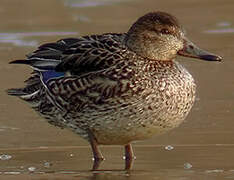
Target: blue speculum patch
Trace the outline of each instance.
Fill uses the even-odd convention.
[[[47,71],[43,71],[41,72],[42,76],[42,80],[45,84],[48,80],[61,77],[65,75],[65,73],[63,72],[58,72],[54,70],[51,70]]]

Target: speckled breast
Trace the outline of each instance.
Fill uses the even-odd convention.
[[[185,119],[191,108],[194,102],[196,86],[192,77],[185,68],[176,62],[159,62],[141,66],[136,72],[134,76],[130,81],[129,90],[121,96],[109,99],[106,103],[99,107],[99,111],[89,111],[88,114],[92,114],[88,121],[90,122],[89,126],[100,144],[125,144],[131,141],[149,138],[156,134],[160,134],[176,127]]]

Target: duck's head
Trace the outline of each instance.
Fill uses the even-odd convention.
[[[131,27],[127,33],[125,40],[126,45],[133,51],[139,55],[152,60],[161,60],[165,61],[174,59],[178,55],[196,58],[211,61],[221,61],[221,57],[210,53],[203,50],[199,48],[189,40],[185,36],[184,32],[177,19],[173,16],[167,13],[163,12],[153,12],[145,15],[139,18]]]

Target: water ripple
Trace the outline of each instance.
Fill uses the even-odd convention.
[[[109,0],[65,0],[65,6],[80,8],[91,7],[95,7],[99,6],[110,5],[121,2],[124,2],[124,0],[111,0],[113,1]]]
[[[216,22],[216,26],[217,28],[209,30],[204,31],[204,33],[214,34],[229,33],[234,33],[234,29],[231,22],[226,21],[222,21],[217,23]]]
[[[72,35],[76,35],[79,33],[75,32],[19,32],[15,33],[0,33],[0,43],[9,43],[14,45],[15,46],[32,46],[30,47],[38,46],[38,41],[34,40],[26,40],[23,38],[32,37],[50,36],[61,36]]]
[[[207,30],[203,32],[208,33],[213,33],[211,34],[215,33],[213,34],[226,33],[234,33],[234,28],[222,28],[224,29],[219,29]]]

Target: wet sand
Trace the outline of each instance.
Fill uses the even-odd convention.
[[[233,15],[234,2],[230,0],[224,2],[217,0],[211,1],[193,0],[189,1],[183,0],[170,2],[150,0],[146,1],[134,0],[92,1],[52,0],[48,2],[32,1],[1,0],[0,5],[0,54],[1,58],[0,65],[0,90],[0,155],[5,154],[12,156],[9,160],[0,160],[0,179],[135,179],[213,179],[234,179],[234,85],[233,81],[234,73],[233,49],[234,25]],[[224,57],[224,61],[220,63],[205,62],[193,59],[178,57],[179,62],[188,68],[194,77],[198,85],[197,100],[185,123],[167,134],[145,141],[137,142],[133,144],[137,158],[134,163],[133,170],[129,172],[123,171],[124,163],[122,156],[122,148],[117,146],[106,146],[102,148],[106,160],[101,165],[102,171],[90,172],[92,164],[91,153],[87,142],[67,130],[61,130],[48,124],[33,111],[27,104],[16,98],[7,96],[5,90],[11,87],[20,87],[31,71],[29,67],[8,65],[9,60],[24,58],[24,55],[34,50],[38,45],[46,42],[55,41],[62,38],[88,34],[110,32],[122,32],[127,31],[130,25],[141,15],[153,10],[160,10],[168,12],[176,16],[184,26],[187,31],[188,37],[200,47]],[[169,151],[164,148],[169,144],[175,148]]]

